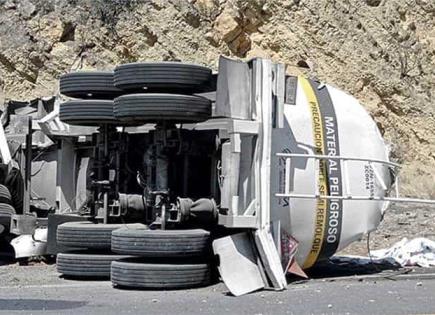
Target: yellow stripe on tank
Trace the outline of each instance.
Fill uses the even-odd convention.
[[[300,76],[298,80],[302,87],[307,100],[312,119],[315,153],[321,155],[325,155],[323,125],[319,103],[311,85],[307,79]],[[303,265],[303,268],[308,268],[314,265],[317,260],[322,248],[324,237],[324,233],[326,226],[326,215],[328,203],[327,199],[318,199],[317,203],[315,219],[315,226],[313,239],[310,252]],[[328,190],[327,171],[327,165],[325,160],[319,160],[319,175],[318,187],[320,195],[327,195]]]

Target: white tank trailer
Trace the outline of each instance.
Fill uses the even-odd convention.
[[[367,233],[376,229],[389,202],[384,200],[394,181],[392,169],[395,165],[389,162],[389,150],[372,118],[355,98],[333,87],[303,77],[293,78],[296,89],[294,104],[284,104],[284,127],[272,131],[272,149],[271,190],[280,192],[271,202],[271,221],[280,221],[282,231],[299,241],[299,249],[296,255],[297,262],[305,268],[313,266],[316,261],[330,257]]]

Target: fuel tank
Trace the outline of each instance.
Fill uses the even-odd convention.
[[[301,77],[292,77],[293,96],[288,99],[284,106],[284,128],[273,128],[272,140],[271,196],[271,222],[280,221],[281,239],[291,237],[299,243],[295,259],[303,268],[307,268],[341,250],[378,226],[388,203],[376,198],[385,196],[393,183],[393,175],[389,160],[389,150],[375,122],[356,98],[329,85]],[[313,155],[328,156],[322,159],[312,157]]]

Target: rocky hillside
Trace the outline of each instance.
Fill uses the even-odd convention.
[[[57,91],[57,80],[61,74],[74,69],[111,69],[115,64],[141,60],[179,60],[200,63],[216,68],[218,56],[222,54],[241,58],[268,57],[287,64],[287,73],[303,74],[323,80],[342,88],[358,97],[375,118],[386,138],[393,143],[393,156],[404,163],[404,192],[435,197],[435,1],[429,0],[210,0],[0,0],[0,82],[3,98],[22,99],[51,95]]]

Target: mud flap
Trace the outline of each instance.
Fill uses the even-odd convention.
[[[236,234],[218,239],[213,242],[213,253],[219,257],[219,263],[218,270],[223,281],[229,290],[234,296],[238,296],[252,292],[263,288],[266,286],[262,277],[261,270],[257,264],[258,258],[250,233],[245,232]]]
[[[218,269],[222,279],[229,290],[233,295],[238,296],[265,288],[277,290],[282,290],[286,288],[287,284],[284,271],[281,265],[280,257],[272,237],[271,233],[265,230],[258,230],[252,233],[240,233],[218,239],[213,242],[213,253],[219,257],[219,264]]]

